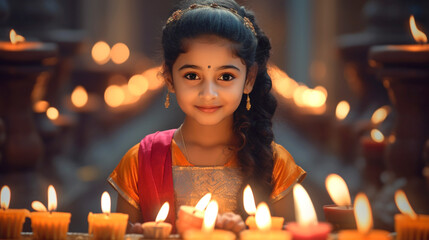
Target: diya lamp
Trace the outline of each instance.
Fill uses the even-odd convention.
[[[9,34],[10,40],[9,42],[0,42],[0,60],[10,61],[17,62],[24,62],[39,61],[45,58],[54,57],[57,51],[57,45],[50,43],[44,43],[40,42],[28,41],[22,36],[16,33],[15,29],[11,29]]]
[[[125,235],[126,228],[128,223],[128,214],[118,213],[111,213],[111,201],[110,196],[107,192],[103,192],[101,199],[101,203],[102,213],[94,213],[90,212],[88,215],[88,225],[89,223],[88,233],[95,239],[123,239]]]
[[[181,234],[190,229],[201,229],[203,225],[204,213],[205,210],[211,199],[211,193],[208,193],[202,197],[198,202],[195,207],[193,206],[185,206],[187,205],[180,206],[178,213],[178,218],[176,222],[176,226],[179,234]]]
[[[402,190],[398,190],[395,194],[395,202],[397,206],[401,213],[395,215],[395,223],[396,239],[399,240],[426,239],[429,239],[429,215],[417,215],[412,208],[405,194]]]
[[[372,213],[369,202],[367,196],[363,193],[359,193],[356,197],[354,203],[354,211],[356,222],[357,230],[343,230],[339,231],[338,236],[338,240],[390,240],[391,238],[388,231],[382,230],[376,230],[372,229],[373,226]]]
[[[293,189],[294,200],[295,210],[295,215],[298,222],[291,222],[286,225],[286,229],[291,233],[294,240],[323,240],[327,239],[330,232],[332,228],[331,224],[323,222],[318,222],[315,210],[311,200],[308,194],[304,188],[300,184],[296,184]]]
[[[343,178],[336,174],[330,174],[326,179],[325,184],[328,192],[331,198],[335,204],[331,205],[324,205],[323,208],[326,220],[332,224],[334,232],[343,229],[355,229],[356,225],[354,216],[353,209],[349,192],[347,185]]]
[[[153,238],[157,239],[162,238],[167,238],[171,232],[173,226],[169,223],[164,222],[168,215],[169,211],[169,203],[165,202],[162,206],[156,218],[155,222],[146,222],[142,224],[143,232],[145,238]]]
[[[285,230],[277,229],[273,229],[271,225],[272,221],[271,215],[268,207],[266,203],[261,202],[256,209],[256,213],[254,217],[256,226],[256,228],[252,228],[249,230],[245,230],[240,233],[240,240],[255,240],[259,239],[274,240],[288,240],[292,239],[291,234]]]
[[[36,128],[31,108],[36,82],[40,83],[47,79],[49,74],[44,74],[52,69],[56,62],[57,49],[57,45],[52,43],[32,42],[27,41],[12,29],[10,32],[10,41],[0,41],[0,115],[3,120],[9,124],[5,125],[8,136],[3,144],[2,153],[4,157],[1,165],[11,170],[34,168],[43,156],[44,146],[40,135]],[[40,89],[43,89],[43,84],[40,84]]]
[[[8,186],[3,186],[0,193],[1,197],[0,220],[0,239],[13,239],[20,238],[22,230],[26,217],[30,217],[30,212],[26,209],[9,209],[10,200],[11,194],[10,190]]]
[[[256,211],[256,207],[253,193],[251,189],[250,185],[247,185],[244,190],[243,193],[243,203],[246,213],[249,215],[245,222],[249,229],[253,229],[254,230],[258,229],[257,226],[255,217]],[[283,227],[284,218],[282,217],[272,217],[270,214],[270,229],[275,230],[281,230]]]
[[[424,143],[428,137],[428,131],[429,113],[427,109],[429,86],[428,76],[429,70],[429,46],[426,35],[417,28],[413,15],[409,17],[410,29],[416,44],[373,46],[369,52],[369,64],[376,69],[377,74],[387,91],[392,104],[395,109],[395,121],[392,132],[387,145],[385,155],[387,160],[386,167],[398,177],[413,178],[416,173],[421,171],[421,166],[425,164],[422,158],[422,154]]]
[[[212,240],[218,239],[227,240],[232,240],[236,239],[236,235],[233,232],[219,229],[214,229],[215,224],[218,213],[218,204],[215,200],[209,201],[209,203],[204,213],[203,223],[201,229],[192,229],[185,231],[182,235],[184,240],[201,240],[199,239]]]
[[[61,212],[54,212],[57,207],[57,198],[56,193],[54,188],[51,184],[48,188],[48,208],[45,207],[41,202],[37,201],[32,201],[32,208],[38,212],[31,212],[31,225],[34,239],[59,239],[61,240],[66,239],[71,216],[71,213]]]

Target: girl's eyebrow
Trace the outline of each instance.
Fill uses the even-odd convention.
[[[201,67],[196,65],[186,64],[182,66],[178,69],[179,71],[187,68],[196,69],[200,70],[203,68]],[[233,68],[231,69],[237,69],[235,70],[239,71],[241,70],[237,67],[233,65],[223,65],[225,66],[218,67],[217,70],[222,70],[229,69]]]

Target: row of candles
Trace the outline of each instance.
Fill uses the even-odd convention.
[[[373,229],[372,213],[368,197],[363,193],[357,194],[353,206],[346,182],[338,174],[330,174],[326,179],[326,187],[328,192],[335,204],[324,206],[324,211],[327,222],[318,222],[315,210],[310,197],[302,185],[296,183],[293,188],[296,222],[291,222],[284,225],[284,218],[272,216],[266,203],[262,202],[256,207],[252,191],[249,185],[244,189],[243,198],[245,210],[249,215],[245,222],[249,229],[240,233],[239,238],[244,240],[261,239],[327,239],[332,230],[338,231],[338,240],[357,239],[391,239],[390,233],[386,231]],[[54,187],[50,185],[48,189],[48,208],[38,201],[32,202],[32,208],[37,211],[31,213],[26,209],[9,209],[11,191],[6,185],[1,189],[0,227],[0,239],[19,238],[26,217],[30,217],[34,239],[66,239],[71,213],[61,212],[55,212],[57,205],[57,199]],[[236,239],[236,235],[229,231],[214,228],[218,212],[218,203],[212,199],[211,193],[207,193],[195,206],[181,206],[178,213],[177,229],[184,239]],[[123,239],[128,222],[128,214],[110,212],[111,202],[109,194],[104,192],[101,198],[102,213],[89,213],[88,218],[89,228],[87,232],[96,239]],[[395,195],[395,201],[402,214],[395,215],[396,240],[413,239],[427,239],[429,235],[429,216],[416,214],[411,207],[405,194],[402,190],[398,190]],[[170,223],[164,222],[169,213],[169,203],[165,202],[159,211],[155,221],[142,223],[145,238],[167,238],[170,234],[173,227]]]

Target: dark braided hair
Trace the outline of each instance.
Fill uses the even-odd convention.
[[[192,4],[207,5],[214,3],[224,8],[200,8],[184,12],[177,21],[173,21],[166,24],[163,29],[162,42],[164,53],[164,74],[171,75],[171,69],[179,54],[185,52],[184,40],[193,38],[203,35],[212,34],[227,39],[233,43],[234,53],[245,62],[247,71],[256,63],[258,70],[252,92],[250,93],[251,105],[250,112],[246,108],[246,97],[243,93],[240,105],[234,113],[233,131],[240,141],[240,145],[237,150],[237,154],[242,173],[244,177],[243,190],[246,184],[250,184],[255,194],[256,202],[264,201],[269,203],[269,198],[273,189],[272,182],[272,174],[274,166],[272,144],[274,138],[272,130],[272,118],[277,105],[275,98],[270,92],[272,85],[271,79],[267,72],[267,63],[270,53],[271,46],[268,38],[255,22],[254,14],[239,5],[233,0],[217,0],[213,1],[203,0],[190,0],[181,2],[171,13],[179,9],[188,9]],[[253,25],[256,35],[242,22],[245,17],[249,19]],[[240,214],[245,215],[242,201],[238,201]],[[240,17],[227,10],[233,8]]]

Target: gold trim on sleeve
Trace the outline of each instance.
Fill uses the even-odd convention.
[[[122,197],[131,205],[137,209],[140,209],[139,204],[124,191],[121,189],[111,177],[110,176],[107,180],[108,182],[121,196]]]
[[[273,198],[271,199],[271,203],[274,203],[280,200],[286,196],[292,189],[295,184],[298,183],[302,182],[302,181],[306,175],[306,172],[301,172],[301,173],[298,178],[297,178],[293,184],[292,184],[286,189]]]

